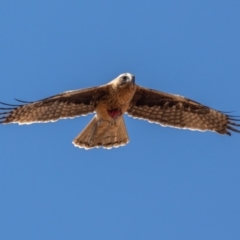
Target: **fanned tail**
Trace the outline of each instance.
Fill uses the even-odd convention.
[[[129,139],[125,125],[123,117],[119,117],[115,120],[111,122],[107,121],[99,120],[95,115],[93,118],[83,131],[73,140],[73,144],[77,147],[88,149],[90,149],[96,147],[101,147],[109,149],[113,147],[116,147],[123,146],[129,142]]]

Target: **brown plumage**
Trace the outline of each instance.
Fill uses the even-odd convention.
[[[146,120],[166,126],[203,131],[209,130],[224,134],[231,135],[230,131],[240,132],[240,131],[233,126],[239,127],[240,125],[236,123],[237,119],[224,113],[210,108],[199,103],[177,95],[169,94],[141,87],[135,84],[135,76],[129,73],[126,73],[119,76],[108,84],[97,87],[65,92],[57,95],[34,102],[26,103],[22,105],[13,105],[2,103],[9,106],[0,110],[6,110],[0,114],[3,115],[1,123],[5,124],[9,123],[30,124],[36,122],[52,122],[62,118],[71,118],[95,112],[96,114],[84,130],[74,139],[73,144],[78,147],[88,149],[96,147],[111,148],[125,145],[129,140],[123,117],[124,112],[133,117]]]

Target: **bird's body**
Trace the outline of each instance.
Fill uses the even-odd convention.
[[[98,147],[110,148],[125,145],[129,140],[123,117],[124,114],[127,110],[134,94],[136,90],[135,79],[133,75],[130,74],[123,79],[123,84],[118,77],[105,86],[107,90],[105,95],[97,102],[95,110],[96,114],[91,121],[87,127],[74,139],[73,144],[76,146],[85,147],[83,148],[88,149],[93,146]]]
[[[9,107],[0,109],[7,111],[0,113],[3,117],[1,123],[5,124],[9,123],[30,124],[36,122],[44,122],[55,121],[61,118],[71,118],[95,112],[96,114],[84,130],[74,139],[73,144],[78,147],[88,149],[96,147],[110,148],[125,145],[129,140],[123,117],[125,113],[133,117],[146,120],[166,126],[204,131],[208,130],[230,135],[230,131],[240,132],[232,126],[240,126],[236,123],[237,119],[218,111],[186,98],[176,95],[161,92],[141,87],[135,84],[135,76],[129,73],[125,73],[120,75],[116,78],[107,84],[97,87],[65,92],[39,101],[27,103],[22,105],[13,105],[1,103]]]
[[[125,82],[121,83],[118,78],[114,79],[114,80],[107,84],[106,83],[107,89],[107,94],[101,99],[99,101],[96,106],[96,114],[99,119],[101,119],[111,121],[119,116],[122,116],[127,110],[134,94],[136,90],[135,79],[134,75],[129,74],[129,76],[126,76],[127,80],[122,80]]]

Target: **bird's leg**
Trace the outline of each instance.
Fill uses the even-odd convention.
[[[106,123],[110,125],[111,126],[115,126],[116,124],[116,123],[115,119],[114,119],[110,121],[108,120],[99,120],[97,124],[99,126],[104,123]]]

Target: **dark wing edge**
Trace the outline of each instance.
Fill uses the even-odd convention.
[[[83,89],[81,90],[68,91],[46,98],[33,102],[28,102],[17,99],[14,99],[23,104],[8,104],[0,101],[0,105],[5,105],[0,107],[0,123],[3,124],[13,123],[24,124],[28,124],[40,122],[54,122],[60,119],[67,118],[73,118],[79,116],[84,116],[95,111],[95,107],[99,99],[100,99],[107,93],[107,89],[106,85],[102,85],[102,86]]]
[[[134,96],[130,103],[129,109],[127,110],[127,114],[131,117],[149,121],[151,123],[155,123],[159,124],[163,126],[167,126],[176,128],[203,131],[208,131],[206,130],[217,132],[217,133],[231,135],[231,131],[240,133],[239,124],[240,119],[236,116],[229,115],[225,113],[208,107],[190,99],[177,95],[170,94],[138,86]]]

